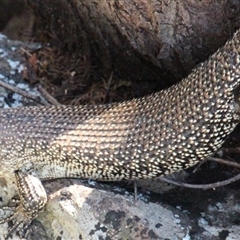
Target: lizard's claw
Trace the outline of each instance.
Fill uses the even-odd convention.
[[[14,233],[18,232],[21,238],[26,237],[29,232],[29,227],[31,223],[38,215],[43,209],[46,204],[47,200],[47,195],[39,179],[30,174],[25,173],[18,170],[15,175],[16,177],[18,189],[20,200],[12,200],[11,205],[0,208],[0,224],[6,222],[13,221],[13,225],[10,229],[5,237],[7,239]]]
[[[29,214],[26,214],[21,205],[21,204],[18,206],[5,206],[0,208],[0,224],[2,224],[6,222],[12,221],[13,225],[11,227],[8,231],[7,235],[5,236],[5,240],[6,239],[10,238],[13,233],[18,232],[20,237],[22,238],[27,236],[28,232],[29,232],[28,229],[34,217],[29,216]]]

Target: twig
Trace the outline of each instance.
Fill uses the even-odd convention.
[[[235,162],[230,161],[219,158],[211,157],[209,157],[208,160],[214,161],[220,163],[235,167],[240,168],[240,164]]]
[[[230,178],[230,179],[214,183],[208,184],[191,184],[180,182],[178,182],[174,180],[170,179],[166,177],[163,177],[159,179],[163,181],[165,182],[173,184],[179,186],[188,188],[201,189],[206,189],[204,190],[210,189],[214,189],[218,187],[224,186],[234,182],[238,180],[240,180],[240,173],[234,177]]]
[[[37,103],[41,104],[42,105],[50,105],[45,101],[43,101],[40,97],[36,96],[33,95],[28,93],[25,91],[14,86],[9,84],[2,81],[0,81],[0,86],[2,86],[2,87],[18,94],[32,100]]]
[[[134,198],[136,203],[138,199],[137,187],[137,183],[138,182],[134,181]]]
[[[209,159],[204,159],[206,160],[203,160],[197,164],[193,171],[193,173],[197,172],[200,168],[202,165],[203,164]]]
[[[37,88],[38,90],[41,94],[47,101],[53,105],[61,105],[61,103],[60,103],[51,95],[45,90],[47,89],[44,89],[40,84]]]
[[[227,185],[238,180],[240,180],[240,174],[238,174],[238,175],[227,180],[222,181],[214,183],[208,184],[191,184],[180,182],[164,177],[160,178],[162,180],[168,183],[174,184],[175,185],[189,188],[202,189],[210,189],[218,187]],[[220,158],[210,157],[206,160],[209,160],[235,167],[240,168],[240,164],[238,163],[222,159]]]
[[[106,102],[107,96],[108,96],[111,85],[111,84],[113,77],[113,72],[111,72],[110,76],[107,82],[104,81],[106,80],[103,80],[105,89],[106,90],[104,98],[104,104]]]

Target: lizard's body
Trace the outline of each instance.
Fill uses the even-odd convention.
[[[31,107],[12,109],[4,109],[0,111],[0,158],[1,164],[0,175],[15,175],[21,202],[13,218],[19,219],[19,215],[29,212],[29,218],[27,223],[32,221],[46,204],[46,194],[39,180],[72,177],[87,178],[101,180],[131,180],[158,177],[191,166],[215,153],[240,120],[239,99],[240,71],[240,32],[238,31],[231,40],[222,47],[205,62],[201,64],[185,79],[170,88],[140,99],[135,99],[127,102],[93,106],[74,106]],[[33,209],[28,193],[32,195],[38,205]]]

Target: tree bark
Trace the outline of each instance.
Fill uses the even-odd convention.
[[[161,87],[166,87],[186,76],[192,68],[221,46],[240,24],[240,1],[232,0],[221,0],[217,1],[205,0],[155,0],[151,1],[143,0],[75,0],[63,0],[59,1],[43,0],[36,1],[28,0],[38,20],[38,28],[47,30],[47,32],[61,40],[71,53],[78,51],[88,58],[97,69],[100,76],[107,77],[113,72],[122,78],[135,80],[158,81]]]

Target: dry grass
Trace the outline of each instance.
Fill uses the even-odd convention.
[[[66,104],[98,104],[115,101],[122,101],[126,99],[133,98],[134,94],[131,87],[132,82],[114,77],[113,72],[108,79],[104,79],[98,78],[94,68],[86,57],[72,54],[71,55],[66,51],[62,51],[57,48],[46,46],[44,46],[40,49],[32,52],[26,49],[22,49],[22,52],[27,60],[27,70],[24,74],[24,78],[32,84],[40,83],[43,88],[47,90],[50,94],[60,102]]]

